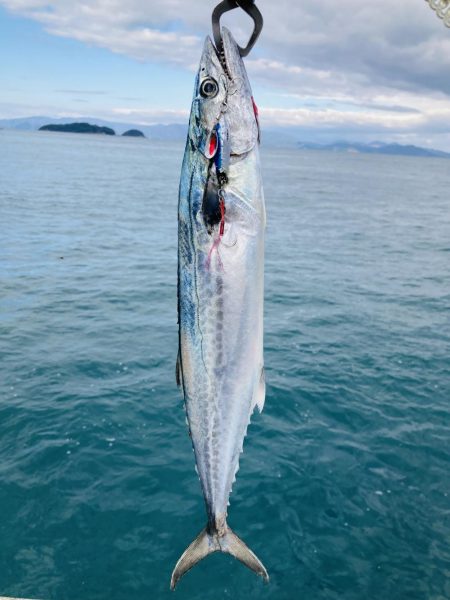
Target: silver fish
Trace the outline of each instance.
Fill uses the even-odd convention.
[[[189,428],[207,511],[207,525],[179,559],[172,574],[171,585],[172,590],[183,574],[208,554],[218,551],[229,553],[268,581],[267,571],[257,557],[227,525],[227,507],[249,421],[255,406],[262,410],[265,397],[263,357],[263,286],[265,211],[259,160],[259,128],[257,111],[244,65],[237,45],[229,30],[222,30],[222,48],[219,54],[210,38],[206,39],[196,80],[180,185],[179,204],[179,250],[178,281],[179,349],[177,364],[177,380],[183,390]]]

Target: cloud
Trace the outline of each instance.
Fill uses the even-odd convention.
[[[450,67],[450,37],[447,30],[426,3],[412,0],[379,0],[372,2],[357,0],[318,0],[306,3],[289,0],[258,0],[265,19],[265,25],[257,51],[276,71],[285,64],[284,81],[298,68],[316,79],[334,77],[336,88],[356,80],[409,89],[423,88],[437,90],[450,94],[450,78],[446,76]],[[184,0],[49,0],[0,0],[0,4],[13,12],[40,21],[51,34],[73,38],[142,60],[166,61],[188,67],[197,61],[204,33],[210,31],[210,13],[217,1],[191,2],[188,6]],[[241,11],[233,11],[223,19],[233,19],[233,30],[239,38],[244,39],[249,28],[248,17]]]
[[[178,2],[146,2],[133,0],[126,2],[115,0],[88,0],[84,1],[66,0],[1,0],[0,4],[10,11],[35,20],[43,24],[46,30],[53,35],[71,38],[85,43],[108,49],[116,53],[123,54],[138,60],[165,61],[185,66],[198,55],[198,49],[201,39],[197,36],[173,31],[163,30],[162,25],[177,13],[173,10]],[[154,21],[155,15],[160,15],[158,22]],[[144,23],[155,23],[148,26]]]
[[[73,95],[74,94],[88,96],[102,96],[108,94],[108,92],[104,90],[82,90],[72,89],[74,90],[68,89],[58,89],[54,91],[57,93]]]
[[[153,109],[121,107],[111,109],[109,118],[111,118],[134,122],[144,125],[149,125],[161,123],[169,124],[172,123],[186,123],[189,116],[189,110],[185,109],[175,110],[155,108]]]
[[[252,82],[267,95],[261,109],[262,119],[269,125],[313,127],[386,132],[401,136],[429,133],[447,135],[449,131],[450,76],[450,33],[426,3],[418,0],[378,0],[369,3],[358,0],[316,0],[312,2],[294,2],[290,0],[257,0],[266,23],[259,42],[246,62]],[[142,61],[173,64],[191,70],[198,61],[204,35],[210,31],[210,14],[218,0],[187,3],[183,0],[0,0],[0,4],[12,12],[39,21],[50,34],[76,39]],[[176,118],[185,119],[186,111],[152,111],[124,107],[116,109],[126,116],[153,120],[158,115],[171,122]],[[252,25],[242,11],[233,11],[223,18],[231,27],[238,40],[244,42]]]
[[[268,1],[265,10],[266,21],[271,24],[266,30],[264,42],[267,48],[283,62],[300,64],[305,67],[330,70],[339,76],[344,75],[347,80],[364,80],[375,85],[384,85],[405,89],[429,89],[450,92],[450,80],[446,75],[450,66],[450,38],[448,31],[436,17],[425,2],[406,0],[378,0],[374,2],[362,2],[358,0],[319,0],[307,3],[296,3],[285,0],[277,0],[276,4]]]
[[[333,109],[324,109],[314,110],[306,108],[285,109],[266,107],[261,111],[262,121],[268,122],[272,125],[287,126],[306,126],[310,127],[333,126],[353,126],[357,125],[374,127],[397,130],[402,129],[410,129],[423,123],[424,117],[420,114],[412,114],[395,112],[386,114],[377,111],[349,112]],[[450,109],[447,114],[450,116]]]

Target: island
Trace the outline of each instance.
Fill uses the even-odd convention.
[[[39,128],[39,131],[66,132],[79,133],[101,134],[108,135],[115,135],[115,131],[108,127],[104,127],[82,122],[83,123],[57,124],[51,124],[45,125]]]
[[[145,138],[145,136],[143,132],[139,130],[135,129],[131,129],[126,131],[122,134],[122,136],[135,137],[141,137]]]

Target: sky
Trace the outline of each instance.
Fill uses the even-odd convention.
[[[309,140],[328,141],[339,139],[395,141],[450,150],[450,31],[424,0],[256,0],[265,20],[264,29],[246,64],[264,127],[284,127]],[[210,19],[216,0],[0,0],[0,119],[36,115],[90,117],[141,124],[187,122],[195,74],[205,37],[211,30]],[[238,8],[225,16],[223,21],[241,43],[245,44],[253,25],[246,14]]]

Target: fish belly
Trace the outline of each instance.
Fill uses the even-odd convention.
[[[225,518],[229,496],[238,466],[239,457],[251,414],[256,403],[261,409],[264,401],[263,354],[263,273],[265,216],[257,147],[244,157],[235,160],[230,166],[225,198],[225,223],[223,235],[219,240],[217,230],[209,234],[204,224],[201,209],[208,172],[208,162],[188,147],[186,151],[180,188],[179,211],[179,303],[180,351],[183,387],[188,420],[198,470],[210,520]]]

